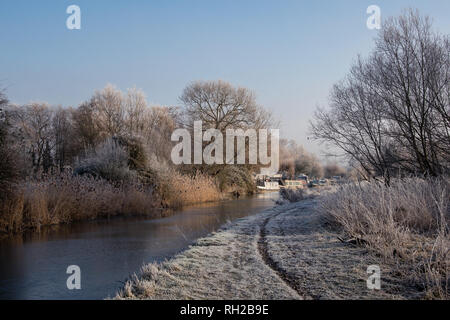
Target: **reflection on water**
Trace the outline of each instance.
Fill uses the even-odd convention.
[[[122,285],[125,280],[145,263],[164,260],[184,249],[195,240],[215,230],[228,221],[256,213],[272,206],[278,194],[273,193],[247,198],[186,208],[170,217],[152,220],[140,218],[118,218],[107,221],[87,222],[45,230],[41,232],[0,242],[0,299],[101,299],[113,295]],[[78,265],[81,269],[81,290],[68,290],[66,286],[67,275],[66,270],[69,265]]]

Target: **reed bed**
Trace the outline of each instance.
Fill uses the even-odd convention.
[[[218,188],[216,180],[212,177],[198,172],[193,175],[189,175],[180,173],[174,169],[170,169],[159,173],[159,180],[158,193],[161,197],[164,207],[176,209],[186,205],[209,202],[218,201],[222,199],[223,195]]]
[[[219,190],[214,178],[199,173],[192,176],[181,174],[173,168],[157,174],[157,182],[153,185],[140,183],[137,179],[121,183],[114,183],[87,175],[64,174],[44,176],[37,180],[27,180],[15,184],[13,195],[1,201],[0,206],[0,235],[19,233],[29,230],[39,230],[43,226],[71,223],[77,221],[107,218],[120,215],[157,217],[161,215],[161,209],[178,209],[186,205],[221,200],[223,195]]]
[[[82,220],[89,220],[120,215],[154,215],[155,199],[152,189],[137,183],[128,183],[124,185],[114,185],[106,181],[87,176],[76,176],[69,174],[62,174],[53,176],[47,176],[37,181],[30,180],[19,183],[15,186],[15,195],[1,203],[0,226],[0,233],[6,234],[22,232],[28,230],[39,230],[43,226],[69,223]]]

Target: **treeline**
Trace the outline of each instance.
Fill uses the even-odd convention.
[[[410,10],[400,17],[386,20],[375,42],[375,48],[368,58],[359,57],[344,80],[334,86],[331,95],[331,103],[328,109],[319,109],[311,126],[313,137],[339,147],[353,163],[361,168],[367,178],[382,177],[388,185],[392,177],[411,175],[437,176],[450,173],[450,44],[449,37],[434,31],[429,17],[420,17],[418,12]]]
[[[163,208],[178,208],[187,204],[218,200],[228,193],[237,195],[254,192],[256,188],[252,175],[260,168],[256,165],[173,165],[171,161],[172,146],[171,135],[176,128],[192,129],[194,121],[203,120],[203,130],[214,128],[224,132],[228,129],[269,128],[273,120],[271,114],[256,103],[253,93],[245,88],[237,88],[223,81],[193,82],[185,88],[180,98],[184,108],[148,106],[143,91],[134,88],[123,92],[111,85],[95,92],[91,98],[77,107],[56,107],[43,103],[34,102],[21,106],[9,104],[4,94],[0,95],[1,100],[0,145],[2,156],[0,160],[0,182],[2,193],[0,221],[0,233],[19,232],[28,229],[38,229],[42,226],[123,214],[154,214]]]
[[[324,164],[319,160],[315,154],[306,151],[304,147],[298,144],[293,140],[281,139],[280,144],[280,171],[290,178],[294,178],[301,174],[305,174],[312,179],[329,178],[336,176],[346,177],[350,178],[353,174],[353,171],[346,168],[336,162],[331,162]]]
[[[5,95],[1,93],[0,146],[1,151],[0,166],[0,187],[1,191],[0,214],[0,234],[9,234],[31,229],[39,230],[41,226],[119,215],[159,215],[163,213],[160,209],[180,207],[187,204],[221,199],[222,195],[214,179],[200,172],[181,173],[169,164],[171,148],[170,135],[179,121],[176,108],[148,106],[143,91],[131,89],[124,93],[109,84],[102,90],[95,92],[91,99],[76,108],[52,107],[45,103],[31,103],[23,106],[9,105]]]
[[[95,93],[89,101],[83,103],[77,108],[52,107],[45,103],[32,103],[22,106],[10,106],[5,109],[6,122],[9,127],[10,143],[15,151],[15,158],[22,176],[35,176],[42,173],[50,173],[61,172],[68,167],[75,168],[81,164],[85,158],[89,158],[110,139],[114,139],[118,144],[129,149],[130,158],[129,165],[131,169],[140,169],[145,167],[147,159],[153,157],[158,160],[168,160],[170,156],[170,133],[175,129],[177,118],[175,109],[167,107],[149,107],[146,102],[146,97],[142,91],[135,89],[128,90],[126,94],[109,85],[102,90]]]

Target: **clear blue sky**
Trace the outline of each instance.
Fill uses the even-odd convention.
[[[166,0],[162,1],[116,0],[52,0],[28,1],[20,0],[0,0],[0,85],[6,88],[10,101],[21,104],[31,101],[45,101],[54,105],[76,105],[90,97],[94,90],[102,88],[109,82],[124,90],[134,86],[144,90],[151,104],[180,105],[178,98],[186,84],[194,80],[209,80],[222,79],[254,90],[259,103],[272,110],[281,121],[282,136],[296,139],[311,151],[319,152],[319,147],[306,139],[307,124],[317,105],[325,105],[332,84],[343,78],[358,53],[367,54],[373,45],[373,38],[377,32],[366,29],[366,8],[373,3],[381,8],[382,17],[397,15],[405,8],[412,7],[434,18],[436,28],[445,33],[450,33],[450,1],[446,0],[382,0],[275,1],[255,0]],[[72,4],[80,5],[82,14],[82,30],[66,30],[66,8]]]

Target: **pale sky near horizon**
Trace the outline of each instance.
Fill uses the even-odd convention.
[[[197,80],[225,80],[235,85],[247,87],[255,92],[258,103],[271,110],[280,121],[282,137],[295,139],[309,151],[321,154],[324,148],[307,139],[307,127],[317,105],[326,106],[331,86],[344,77],[358,54],[367,55],[373,46],[373,39],[378,31],[366,28],[368,5],[378,5],[381,9],[382,18],[400,14],[402,10],[411,7],[433,18],[436,29],[443,33],[450,34],[450,0],[421,1],[417,0],[371,0],[313,1],[217,0],[165,1],[45,0],[41,1],[1,0],[0,7],[0,87],[5,87],[7,96],[13,103],[22,104],[32,101],[45,101],[52,105],[75,106],[88,99],[96,89],[101,89],[109,82],[124,90],[135,86],[147,93],[149,104],[168,105],[180,105],[178,97],[189,82]],[[66,25],[66,8],[74,3],[81,8],[81,30],[67,30]]]

